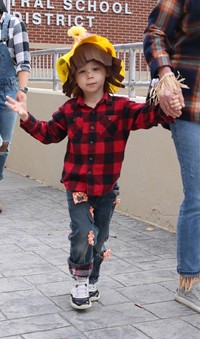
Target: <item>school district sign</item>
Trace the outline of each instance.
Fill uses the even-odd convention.
[[[27,24],[31,23],[35,25],[45,25],[68,26],[70,27],[74,25],[79,26],[85,26],[92,27],[95,19],[95,14],[100,12],[103,14],[111,14],[118,15],[122,14],[127,15],[131,15],[132,13],[129,9],[129,2],[121,3],[120,1],[116,1],[111,3],[111,1],[103,1],[99,2],[90,0],[89,1],[79,0],[64,0],[59,2],[62,3],[62,11],[60,14],[57,9],[53,4],[51,0],[37,0],[33,1],[29,0],[21,0],[19,5],[17,5],[17,9],[18,7],[30,9],[23,14],[19,11],[13,11],[12,14],[17,16]],[[11,12],[16,5],[16,0],[11,0]],[[89,13],[89,15],[84,15],[85,12]],[[39,11],[41,9],[47,12]],[[74,13],[78,13],[77,15]]]

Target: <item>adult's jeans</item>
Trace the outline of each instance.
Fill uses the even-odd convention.
[[[178,119],[172,124],[170,126],[180,166],[183,186],[184,199],[180,207],[177,225],[177,273],[186,277],[191,277],[200,276],[200,124],[195,123]]]
[[[71,243],[70,250],[70,255],[68,260],[70,271],[73,276],[89,276],[90,283],[96,283],[99,277],[100,266],[103,260],[103,253],[106,249],[105,244],[109,236],[109,229],[110,223],[114,210],[116,197],[118,194],[118,189],[115,189],[101,197],[88,197],[88,201],[76,204],[74,203],[71,191],[67,191],[67,195],[68,207],[71,220],[70,226],[71,232],[69,235],[69,239]],[[88,243],[88,235],[90,231],[94,231],[94,247]],[[93,209],[91,214],[91,208]]]

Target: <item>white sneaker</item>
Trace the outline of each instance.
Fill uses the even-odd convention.
[[[199,313],[200,313],[200,283],[195,283],[192,288],[189,292],[187,292],[183,289],[179,288],[176,293],[175,296],[175,300],[196,311]]]
[[[96,301],[100,299],[100,294],[95,284],[89,284],[89,297],[90,301]]]
[[[73,307],[77,309],[86,309],[91,307],[91,302],[89,298],[89,291],[88,287],[89,283],[88,282],[88,278],[82,278],[76,277],[76,283],[74,287],[72,288],[71,293],[70,300],[72,307]]]

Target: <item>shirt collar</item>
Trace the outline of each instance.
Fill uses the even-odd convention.
[[[106,92],[105,92],[102,97],[98,104],[98,105],[104,103],[104,102],[108,104],[108,105],[112,104],[112,96],[108,94],[110,93]],[[81,106],[85,106],[84,100],[82,96],[79,96],[77,99],[77,105]]]

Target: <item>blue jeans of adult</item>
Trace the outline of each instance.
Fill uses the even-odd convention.
[[[187,277],[195,277],[200,276],[200,124],[178,119],[172,124],[170,126],[180,166],[183,186],[184,199],[180,207],[177,225],[177,272],[181,275]]]
[[[0,148],[0,180],[3,179],[3,172],[7,157],[10,150],[10,145],[13,133],[13,132],[17,117],[17,113],[14,112],[9,109],[5,104],[6,99],[6,95],[8,95],[14,98],[16,97],[16,95],[18,87],[18,82],[16,77],[13,77],[13,78],[1,80],[0,78],[0,133],[3,143],[1,147]]]
[[[69,238],[71,243],[70,250],[70,255],[68,259],[69,267],[70,271],[73,276],[85,277],[89,277],[89,281],[92,285],[97,282],[99,277],[100,267],[103,260],[103,254],[106,249],[105,244],[109,236],[109,228],[111,219],[114,212],[116,197],[119,193],[117,185],[115,189],[103,196],[95,197],[97,196],[88,196],[88,201],[75,204],[73,200],[72,192],[67,190],[67,195],[68,207],[71,221],[70,225],[71,231]],[[94,247],[88,241],[88,235],[90,231],[94,231]],[[91,208],[93,209],[91,214]]]

